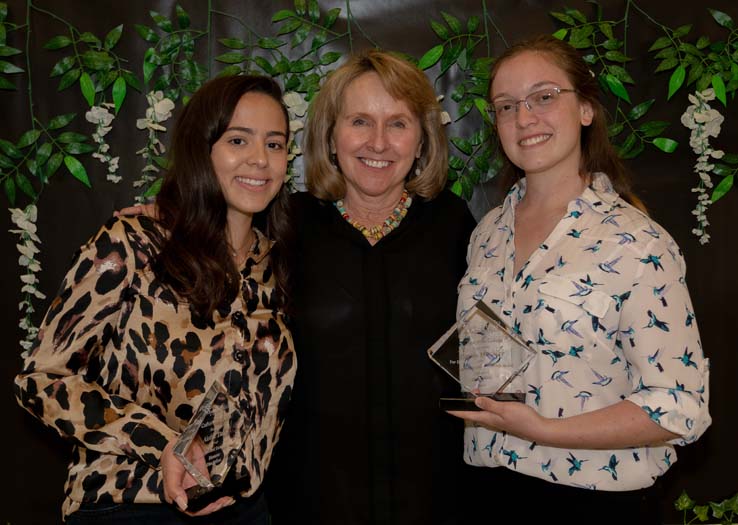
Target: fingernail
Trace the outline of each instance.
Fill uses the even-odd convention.
[[[181,511],[186,511],[187,509],[187,499],[183,496],[181,495],[174,499],[177,505]]]

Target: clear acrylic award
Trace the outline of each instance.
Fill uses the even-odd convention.
[[[198,484],[186,490],[188,500],[194,500],[220,486],[224,483],[231,467],[239,455],[252,424],[250,420],[235,400],[229,396],[221,383],[216,381],[211,386],[194,415],[180,436],[173,449],[174,453],[183,464],[188,473],[194,478]]]
[[[428,349],[429,357],[461,385],[460,397],[442,398],[440,404],[444,410],[475,410],[474,397],[481,395],[501,401],[525,401],[526,390],[522,374],[537,353],[519,335],[514,332],[482,301],[478,301],[474,306]]]

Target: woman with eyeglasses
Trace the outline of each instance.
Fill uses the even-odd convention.
[[[479,223],[470,241],[467,272],[461,281],[457,315],[463,316],[479,297],[539,353],[524,372],[526,402],[503,402],[480,396],[475,401],[478,411],[450,412],[466,420],[464,461],[479,467],[466,487],[472,492],[469,523],[481,518],[499,523],[539,523],[555,514],[565,523],[660,523],[657,481],[677,459],[674,447],[696,441],[712,421],[708,412],[708,360],[704,357],[685,278],[685,262],[678,247],[666,231],[645,213],[642,203],[629,191],[624,168],[608,139],[605,111],[598,99],[599,86],[575,48],[550,36],[539,36],[510,47],[496,62],[491,72],[490,96],[498,138],[516,181],[501,206],[493,210]]]

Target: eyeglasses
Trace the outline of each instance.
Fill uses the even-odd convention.
[[[555,107],[561,93],[575,93],[576,89],[571,89],[556,87],[552,87],[532,92],[523,99],[517,100],[506,98],[493,100],[490,109],[496,116],[497,122],[503,122],[508,121],[514,118],[518,111],[519,104],[523,103],[528,110],[537,115],[543,114]]]

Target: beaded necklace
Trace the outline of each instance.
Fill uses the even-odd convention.
[[[396,228],[407,214],[408,210],[412,203],[412,197],[409,196],[407,190],[403,190],[401,199],[391,213],[381,224],[370,227],[365,226],[352,219],[346,210],[342,198],[333,203],[343,218],[352,226],[361,232],[367,239],[371,240],[378,241]]]

